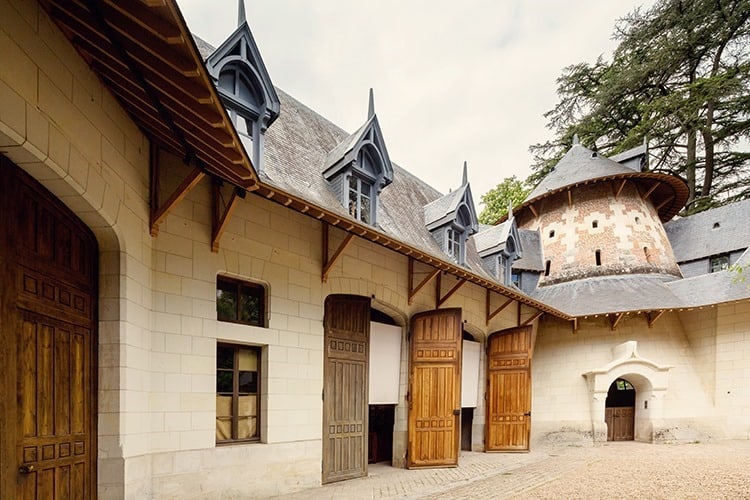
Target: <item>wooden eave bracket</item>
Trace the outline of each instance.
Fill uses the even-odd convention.
[[[662,311],[650,312],[645,313],[649,329],[650,328],[652,328],[655,323],[665,312],[665,310],[660,310]]]
[[[533,214],[535,218],[538,218],[539,216],[537,211],[533,205],[533,204],[528,205],[528,206],[530,210]]]
[[[546,313],[543,311],[537,311],[536,313],[526,320],[521,324],[518,326],[526,326],[530,324],[537,319]]]
[[[237,204],[238,199],[244,197],[244,193],[235,187],[226,203],[222,203],[223,199],[222,190],[222,181],[215,178],[212,184],[212,228],[211,251],[215,253],[219,251],[219,241],[225,229],[229,219]]]
[[[440,269],[436,268],[429,272],[425,278],[418,284],[414,287],[414,258],[410,257],[408,259],[408,277],[409,283],[408,304],[411,305],[416,294],[432,279],[440,273]]]
[[[436,309],[440,308],[440,306],[444,303],[454,294],[467,282],[467,278],[460,278],[456,284],[444,295],[442,295],[442,281],[441,276],[443,276],[439,273],[437,274],[436,289]]]
[[[611,330],[611,331],[615,331],[618,325],[622,319],[624,317],[625,313],[619,313],[614,315],[610,318]]]
[[[627,182],[627,179],[623,179],[619,186],[615,191],[614,196],[614,197],[616,201],[624,188]]]
[[[573,318],[571,322],[572,324],[573,335],[574,334],[576,334],[578,332],[579,328],[579,323],[578,318]]]
[[[344,239],[329,260],[329,223],[323,223],[322,242],[323,267],[322,268],[321,279],[323,283],[327,282],[329,273],[332,267],[342,255],[355,236],[353,233],[347,233]]]
[[[655,207],[656,211],[659,212],[662,208],[675,199],[674,195],[671,196],[665,199],[659,204]]]
[[[200,167],[196,167],[191,170],[186,177],[163,204],[160,204],[159,196],[160,184],[159,180],[160,166],[158,155],[157,147],[152,147],[151,158],[150,206],[150,235],[153,237],[157,236],[159,231],[159,225],[172,209],[204,178],[206,174]]]
[[[659,185],[659,181],[655,181],[651,187],[642,195],[642,199],[645,200],[654,192]]]
[[[486,291],[486,324],[489,324],[489,322],[512,303],[514,299],[507,299],[502,305],[495,309],[496,310],[491,311],[491,297],[493,292],[489,288]]]

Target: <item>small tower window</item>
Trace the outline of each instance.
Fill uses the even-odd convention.
[[[636,224],[640,224],[640,219],[637,215],[635,218],[635,222]]]
[[[598,226],[598,220],[593,220],[592,223],[592,228],[597,228]]]
[[[644,246],[643,249],[644,255],[647,262],[647,263],[651,263],[651,256],[648,247]]]
[[[550,272],[551,262],[551,260],[547,260],[545,264],[545,270],[544,277],[549,276]]]
[[[720,224],[719,222],[715,222],[713,225],[713,229],[717,229],[720,228]]]
[[[597,266],[601,266],[601,250],[596,250],[595,253],[595,258],[596,264]]]
[[[553,238],[555,235],[555,230],[553,229],[549,231],[549,238]]]

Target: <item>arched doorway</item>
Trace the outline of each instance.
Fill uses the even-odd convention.
[[[617,378],[610,386],[605,403],[605,421],[607,425],[607,441],[629,441],[634,440],[635,406],[636,396],[636,391],[633,385],[623,378]]]
[[[97,451],[96,432],[97,317],[98,247],[93,234],[71,211],[25,172],[0,155],[0,356],[0,464],[4,464],[0,470],[0,495],[4,498],[87,498],[95,496]]]

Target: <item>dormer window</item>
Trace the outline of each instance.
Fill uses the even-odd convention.
[[[447,228],[446,236],[447,240],[446,248],[446,252],[451,259],[452,260],[457,263],[463,263],[463,236],[464,232],[455,226]]]
[[[373,218],[372,213],[372,205],[371,201],[372,191],[372,182],[354,174],[349,175],[349,214],[356,219],[366,224],[370,224]]]
[[[243,145],[254,167],[262,171],[264,135],[267,129],[280,114],[280,102],[248,26],[241,14],[238,28],[206,61],[206,65],[218,89],[222,101]]]
[[[374,110],[371,93],[370,109],[367,122],[353,134],[346,138],[329,153],[324,166],[323,175],[336,195],[351,217],[368,225],[376,225],[378,199],[379,192],[393,180],[393,171]]]

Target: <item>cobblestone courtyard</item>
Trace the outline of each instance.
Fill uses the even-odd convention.
[[[396,469],[382,464],[370,465],[368,477],[307,490],[285,497],[297,499],[365,499],[388,498],[475,499],[493,498],[578,499],[621,498],[658,499],[750,499],[750,441],[720,441],[708,443],[679,444],[609,443],[593,447],[543,447],[524,454],[491,454],[462,452],[459,468],[449,469],[415,470]]]

